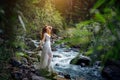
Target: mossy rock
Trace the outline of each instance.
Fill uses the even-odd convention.
[[[71,60],[70,64],[78,65],[85,66],[89,66],[91,61],[91,59],[89,57],[85,56],[77,56],[77,57]]]
[[[70,61],[70,64],[74,64],[75,65],[79,59],[78,57],[75,58]]]
[[[49,80],[57,80],[53,78],[55,77],[53,76],[56,76],[56,74],[52,72],[50,72],[46,69],[39,69],[38,71],[40,75],[41,76],[42,76],[48,79]]]

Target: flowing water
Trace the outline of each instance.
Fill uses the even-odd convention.
[[[70,75],[71,79],[72,80],[104,80],[101,75],[101,67],[96,65],[91,66],[87,67],[82,67],[79,65],[74,65],[70,64],[70,61],[74,58],[80,53],[76,51],[79,51],[75,49],[69,49],[62,47],[61,48],[59,44],[57,47],[56,45],[56,49],[58,50],[54,51],[53,52],[53,58],[52,62],[53,70],[58,73],[63,73],[59,75],[61,76],[61,77],[65,75],[66,74]],[[36,47],[38,47],[38,42],[34,40],[33,41]]]
[[[78,55],[78,52],[75,51],[71,49],[67,50],[66,48],[62,48],[59,47],[58,46],[57,51],[53,51],[53,55],[54,55],[52,62],[52,64],[54,71],[59,72],[57,73],[69,74],[72,79],[73,80],[103,80],[101,76],[100,71],[101,67],[99,66],[100,67],[93,65],[95,66],[87,67],[82,67],[78,65],[74,65],[70,64],[70,61]]]

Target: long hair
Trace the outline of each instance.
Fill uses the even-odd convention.
[[[45,32],[46,34],[47,30],[46,27],[48,26],[45,26],[42,30],[42,40]]]

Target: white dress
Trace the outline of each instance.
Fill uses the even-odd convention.
[[[48,71],[51,71],[52,67],[51,63],[52,59],[52,54],[51,47],[50,36],[46,33],[44,33],[45,40],[43,44],[43,47],[41,57],[40,64],[40,68],[44,69],[48,69]],[[51,56],[51,57],[50,58],[50,56]]]

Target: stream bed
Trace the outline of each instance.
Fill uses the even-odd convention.
[[[53,57],[51,65],[52,65],[54,71],[60,74],[58,75],[61,77],[66,77],[63,75],[69,75],[70,79],[71,80],[106,80],[102,78],[101,73],[101,66],[99,66],[95,64],[92,65],[94,66],[81,67],[80,65],[76,65],[70,64],[70,61],[74,58],[79,54],[79,50],[75,48],[65,48],[65,45],[62,45],[62,48],[61,45],[59,45],[55,46],[55,48],[56,50],[51,52],[53,52]],[[36,41],[34,43],[37,45],[39,44],[37,43],[35,43]],[[37,47],[39,46],[37,46],[35,46]]]
[[[100,73],[101,67],[99,66],[94,65],[92,66],[86,67],[82,67],[79,65],[74,65],[70,64],[70,61],[77,56],[79,52],[76,51],[72,49],[69,49],[57,47],[57,50],[55,51],[53,51],[53,58],[52,62],[53,70],[58,73],[60,73],[61,78],[62,76],[62,74],[66,74],[70,76],[71,80],[104,80],[101,75],[101,71]]]

